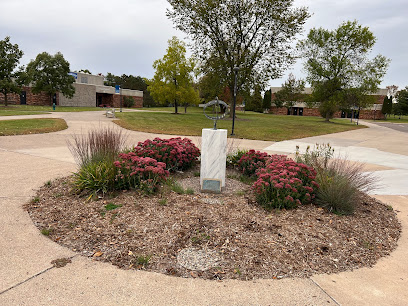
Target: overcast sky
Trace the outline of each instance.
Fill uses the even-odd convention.
[[[131,74],[151,78],[154,73],[152,66],[154,60],[161,58],[165,54],[168,39],[175,35],[182,39],[186,39],[184,34],[175,30],[171,21],[164,15],[168,4],[166,0],[118,0],[114,1],[98,0],[72,0],[68,1],[46,0],[0,0],[0,39],[10,35],[12,43],[17,43],[25,53],[20,64],[26,64],[38,54],[44,51],[54,54],[59,50],[71,64],[71,70],[89,69],[93,73]],[[306,23],[304,35],[313,27],[333,29],[344,21],[357,19],[363,26],[368,26],[378,39],[372,55],[381,54],[392,60],[381,87],[394,84],[401,88],[408,85],[408,9],[407,0],[295,0],[295,6],[307,6],[313,15]],[[291,70],[298,77],[304,77],[300,61]],[[280,86],[287,77],[288,71],[284,78],[270,81],[271,86]]]

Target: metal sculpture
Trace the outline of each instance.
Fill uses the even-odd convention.
[[[229,108],[228,104],[223,101],[219,100],[217,96],[215,99],[209,102],[204,105],[204,115],[209,119],[213,120],[214,122],[214,130],[217,130],[216,123],[217,125],[217,121],[222,119],[227,115]],[[208,115],[205,111],[207,107],[211,107],[209,106],[215,106],[215,117],[213,116]],[[225,107],[225,111],[219,115],[218,110],[221,104],[222,105]]]

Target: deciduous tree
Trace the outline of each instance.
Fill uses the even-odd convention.
[[[269,110],[271,107],[271,89],[270,89],[266,91],[265,91],[263,99],[262,108],[265,110]]]
[[[393,104],[394,112],[394,114],[401,116],[402,115],[408,115],[408,86],[406,86],[405,89],[399,91],[397,95],[396,96],[397,103]]]
[[[392,98],[388,96],[385,96],[382,107],[381,112],[386,116],[391,114],[393,106],[392,103]]]
[[[199,92],[199,94],[201,99],[206,103],[212,100],[217,96],[217,97],[221,98],[222,93],[224,88],[222,83],[220,79],[217,75],[209,73],[200,77],[198,84]],[[229,101],[229,97],[227,101],[223,101],[228,103]]]
[[[251,101],[253,106],[253,111],[258,112],[263,112],[263,106],[262,108],[263,99],[261,94],[261,90],[259,86],[257,86],[254,91]]]
[[[210,73],[219,75],[223,85],[227,85],[234,93],[234,67],[240,67],[237,83],[238,92],[245,85],[254,91],[255,84],[265,88],[268,81],[281,76],[283,72],[294,60],[291,44],[297,34],[301,31],[306,20],[310,16],[305,7],[293,8],[293,0],[234,0],[230,1],[220,0],[168,0],[171,6],[166,15],[172,20],[178,29],[186,33],[194,43],[193,48],[196,55],[200,60],[204,74]]]
[[[32,89],[33,93],[46,92],[50,98],[50,105],[52,105],[52,96],[58,92],[62,93],[65,97],[72,98],[75,92],[74,86],[72,85],[75,81],[74,77],[68,74],[70,71],[70,65],[68,61],[64,59],[63,55],[59,52],[54,55],[50,55],[46,51],[37,55],[36,59],[31,61],[27,66],[27,73],[33,86]]]
[[[368,56],[376,41],[376,38],[368,28],[358,24],[356,20],[342,23],[337,29],[331,31],[321,28],[315,28],[310,31],[306,39],[300,42],[298,46],[305,60],[304,65],[307,75],[306,79],[312,86],[314,99],[320,102],[321,115],[328,121],[336,110],[349,99],[352,94],[355,97],[362,97],[367,94],[376,92],[379,85],[387,70],[390,60],[380,54],[371,59]]]
[[[297,79],[292,73],[290,73],[287,80],[282,84],[282,88],[277,92],[275,94],[275,100],[281,105],[285,107],[289,110],[290,114],[292,114],[292,109],[296,102],[300,100],[303,96],[302,92],[304,91],[305,85],[305,81],[301,79]]]
[[[153,65],[155,70],[155,74],[152,80],[148,81],[148,89],[155,100],[163,104],[170,103],[174,103],[175,109],[175,113],[178,113],[178,105],[179,103],[185,106],[185,112],[188,105],[197,105],[199,102],[199,98],[198,91],[193,87],[193,83],[195,68],[196,65],[193,59],[187,59],[185,44],[176,37],[175,36],[170,40],[168,41],[169,45],[167,49],[167,52],[162,59],[156,60]]]
[[[8,104],[8,93],[19,93],[21,89],[19,82],[21,71],[16,71],[17,66],[20,60],[23,55],[23,51],[20,50],[18,45],[10,43],[10,38],[8,35],[5,39],[0,41],[0,91],[4,96],[4,103],[6,107]]]

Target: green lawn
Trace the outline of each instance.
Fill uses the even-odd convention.
[[[66,129],[67,127],[65,120],[61,119],[20,119],[16,120],[4,120],[0,121],[0,136],[16,135],[33,134],[46,133],[58,131]]]
[[[149,111],[159,112],[163,112],[174,113],[175,108],[173,107],[143,107],[142,110]],[[192,106],[187,108],[187,114],[190,113],[203,113],[203,108],[201,108],[196,106]],[[185,109],[181,106],[178,107],[178,112],[184,114]]]
[[[371,120],[371,122],[380,122],[397,123],[408,123],[408,117],[406,116],[402,116],[399,120],[397,115],[394,119],[393,115],[392,117],[388,118],[384,120],[385,119],[381,120]]]
[[[9,106],[0,105],[0,116],[28,115],[43,114],[54,112],[70,112],[93,111],[100,111],[104,109],[93,107],[77,107],[57,106],[55,111],[53,111],[52,106],[45,106],[23,105],[7,105]]]
[[[237,118],[235,122],[235,131],[236,137],[250,139],[276,141],[301,138],[325,134],[341,132],[366,127],[361,125],[357,126],[349,121],[340,119],[334,119],[329,123],[324,122],[322,118],[315,117],[283,116],[268,114],[262,114],[251,112],[237,112]],[[201,135],[202,128],[213,128],[213,122],[205,117],[201,108],[188,108],[187,113],[173,114],[175,108],[146,108],[143,110],[154,110],[158,112],[135,112],[115,113],[118,118],[115,122],[126,129],[154,133],[194,136]],[[223,129],[227,129],[230,135],[232,123],[231,117],[226,119],[218,121],[217,127]],[[178,111],[184,111],[183,108]]]

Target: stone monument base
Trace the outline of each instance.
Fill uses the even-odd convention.
[[[205,191],[209,188],[211,189],[207,191],[220,192],[220,187],[225,188],[226,159],[227,135],[227,130],[223,129],[203,129],[202,132],[201,160],[200,181],[201,189]],[[220,181],[221,185],[209,183],[212,182]],[[203,189],[203,181],[206,180],[205,185],[206,189]],[[212,186],[217,190],[211,190]]]

